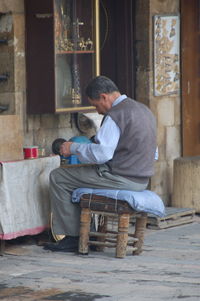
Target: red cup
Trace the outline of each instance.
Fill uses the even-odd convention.
[[[24,159],[31,159],[38,158],[38,146],[31,146],[27,147],[24,147],[23,149],[24,155]]]

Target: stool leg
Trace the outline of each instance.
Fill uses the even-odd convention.
[[[98,228],[98,232],[102,233],[106,233],[107,231],[108,217],[106,216],[100,216],[100,219]],[[98,237],[97,240],[101,242],[105,242],[106,238],[106,236],[102,237]],[[98,251],[102,251],[104,250],[104,246],[98,246],[97,249]],[[101,219],[103,218],[103,223],[101,223]]]
[[[142,248],[144,240],[144,235],[146,227],[147,219],[147,214],[145,213],[143,213],[142,216],[138,217],[136,217],[135,231],[134,236],[139,239],[138,240],[137,242],[134,242],[133,247],[137,247],[137,250],[135,251],[133,251],[133,255],[138,255],[142,252]]]
[[[81,212],[80,221],[80,229],[79,246],[79,253],[87,255],[88,253],[88,246],[89,236],[90,228],[91,216],[91,212],[89,208],[82,208]]]
[[[122,214],[118,216],[118,229],[117,240],[116,253],[116,257],[119,258],[124,258],[126,255],[126,251],[128,239],[128,235],[129,223],[130,215],[128,214]]]

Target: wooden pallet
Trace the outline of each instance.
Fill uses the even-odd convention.
[[[166,207],[166,216],[162,218],[160,218],[150,214],[148,214],[147,227],[147,228],[154,229],[163,229],[176,226],[182,225],[188,223],[190,223],[194,221],[195,211],[194,209],[188,208],[180,208],[170,207]]]

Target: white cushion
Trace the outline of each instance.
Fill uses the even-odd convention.
[[[155,192],[149,190],[145,190],[140,192],[124,190],[109,190],[99,189],[83,188],[79,188],[75,190],[74,191],[72,195],[72,202],[76,203],[80,201],[81,196],[84,194],[92,194],[104,196],[106,197],[124,201],[128,202],[131,207],[135,210],[139,212],[145,212],[153,214],[157,216],[161,217],[165,216],[165,207],[162,200],[161,199]]]

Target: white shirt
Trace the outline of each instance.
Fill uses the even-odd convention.
[[[106,117],[102,125],[98,131],[95,137],[95,143],[88,144],[74,143],[70,146],[70,150],[72,154],[76,154],[81,162],[88,163],[102,164],[112,159],[116,148],[118,144],[120,136],[120,130],[117,124],[113,120],[110,116],[106,116]],[[125,95],[121,95],[113,102],[112,106],[116,105],[128,97]]]

